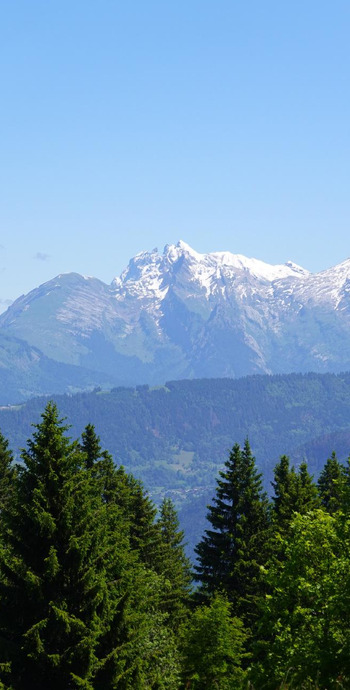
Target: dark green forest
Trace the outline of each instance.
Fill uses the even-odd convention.
[[[341,464],[333,451],[325,461],[316,483],[304,461],[295,465],[286,454],[280,457],[273,468],[271,498],[267,495],[248,440],[235,442],[218,474],[212,500],[208,507],[206,528],[196,546],[197,561],[192,570],[184,551],[184,539],[173,502],[166,496],[157,509],[138,479],[114,459],[91,423],[82,428],[76,441],[54,402],[48,402],[21,453],[21,463],[15,462],[7,438],[0,436],[0,687],[4,690],[61,690],[83,688],[90,690],[253,690],[349,688],[350,684],[350,463]]]
[[[89,420],[98,429],[103,447],[108,448],[115,460],[141,480],[158,505],[166,495],[173,500],[179,513],[180,524],[185,531],[190,555],[204,530],[206,506],[212,499],[215,491],[215,478],[222,467],[234,440],[241,444],[249,437],[259,470],[263,473],[265,489],[270,493],[274,466],[282,453],[288,453],[297,467],[306,458],[311,475],[318,476],[330,451],[335,450],[339,459],[345,463],[350,446],[350,373],[340,374],[297,374],[270,376],[251,376],[236,380],[226,379],[179,381],[167,382],[164,387],[151,389],[147,386],[139,386],[135,389],[127,388],[59,396],[54,398],[63,416],[67,416],[72,426],[71,434],[76,438]],[[46,399],[36,398],[23,405],[0,409],[0,426],[17,459],[31,432],[31,423],[38,423]]]

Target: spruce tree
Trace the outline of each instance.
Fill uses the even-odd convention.
[[[67,428],[59,418],[56,406],[49,402],[26,450],[21,454],[25,465],[19,470],[18,491],[3,513],[5,522],[4,549],[1,555],[0,661],[8,665],[4,680],[13,690],[61,690],[65,688],[94,689],[94,676],[114,657],[105,689],[118,687],[116,678],[132,676],[133,671],[131,658],[125,652],[125,595],[122,576],[127,569],[129,558],[125,533],[115,529],[112,540],[109,520],[99,495],[95,490],[90,473],[83,467],[84,459],[76,443],[65,436]],[[106,648],[104,640],[109,637],[112,647]]]
[[[196,567],[196,578],[201,582],[200,593],[211,595],[215,590],[224,591],[233,605],[234,614],[240,616],[247,622],[255,615],[256,602],[261,590],[260,566],[264,564],[267,557],[269,534],[269,514],[267,497],[262,488],[261,475],[257,471],[248,441],[246,441],[242,450],[237,443],[233,448],[217,483],[216,496],[207,517],[213,528],[205,531],[205,536],[196,548],[199,563]]]
[[[82,451],[85,455],[86,461],[86,467],[91,470],[97,461],[102,455],[102,451],[99,438],[96,433],[94,425],[93,426],[90,422],[85,428],[82,434],[82,442],[80,447]]]
[[[159,552],[161,539],[159,526],[156,521],[157,508],[144,490],[142,483],[131,475],[127,475],[127,491],[121,496],[124,502],[126,514],[129,520],[130,538],[131,547],[135,549],[141,561],[148,567],[153,568],[159,559]]]
[[[317,486],[313,480],[313,476],[309,474],[306,461],[303,461],[300,465],[298,475],[298,490],[296,506],[296,511],[301,514],[305,514],[309,511],[315,510],[320,507],[320,502],[318,494]]]
[[[9,447],[9,441],[0,433],[0,514],[3,509],[11,500],[14,489],[14,483],[16,475],[16,470],[13,464],[13,455]]]
[[[275,529],[283,533],[288,531],[292,520],[296,512],[303,514],[319,507],[319,499],[317,489],[312,477],[309,473],[305,462],[301,463],[298,473],[295,471],[294,466],[290,467],[290,459],[284,454],[274,469],[274,480],[272,483],[274,490],[274,495],[272,498],[272,516]]]
[[[152,568],[159,559],[160,537],[159,527],[156,521],[157,508],[144,490],[142,483],[130,474],[127,474],[122,466],[117,467],[108,451],[102,450],[100,440],[92,424],[88,424],[82,434],[82,442],[80,446],[85,458],[86,467],[90,470],[96,482],[96,488],[101,492],[103,501],[119,508],[129,526],[130,545],[138,554],[141,561]]]
[[[158,525],[160,529],[160,541],[159,556],[157,566],[157,571],[163,578],[164,585],[162,603],[162,609],[169,614],[169,622],[172,628],[176,629],[186,614],[186,606],[188,603],[191,586],[191,580],[190,563],[185,554],[183,541],[184,537],[183,531],[179,529],[179,520],[173,503],[170,498],[164,498],[160,507]]]
[[[274,469],[274,481],[271,483],[274,490],[274,495],[272,498],[272,512],[275,524],[282,530],[286,528],[289,524],[296,507],[297,487],[297,476],[295,472],[294,467],[290,468],[290,461],[288,456],[282,455],[279,462]]]
[[[331,514],[333,514],[343,507],[346,481],[346,471],[343,465],[338,460],[335,452],[333,451],[330,458],[328,458],[318,480],[318,488],[321,504],[324,509]]]

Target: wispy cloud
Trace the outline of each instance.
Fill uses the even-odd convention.
[[[37,252],[34,256],[33,258],[37,260],[43,261],[47,261],[50,257],[51,256],[47,254],[42,252]]]

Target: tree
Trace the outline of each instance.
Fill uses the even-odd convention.
[[[302,514],[317,509],[320,505],[318,494],[317,487],[313,480],[313,477],[308,473],[307,464],[305,461],[300,464],[298,475],[298,487],[296,507],[296,511]]]
[[[14,489],[14,483],[16,475],[16,470],[13,464],[13,455],[9,447],[8,440],[0,433],[0,513],[6,505],[10,502]]]
[[[81,450],[85,455],[86,461],[86,465],[87,469],[92,469],[94,465],[97,461],[102,455],[102,451],[100,443],[100,440],[95,431],[95,427],[90,422],[85,428],[82,434],[82,442],[80,446]]]
[[[346,481],[346,471],[343,465],[338,460],[335,452],[333,451],[330,458],[328,458],[318,480],[318,488],[321,504],[328,513],[333,514],[343,507]]]
[[[305,462],[301,463],[298,473],[295,471],[294,466],[290,467],[290,460],[286,455],[282,455],[274,470],[274,480],[272,484],[274,491],[274,495],[272,498],[272,516],[275,528],[279,532],[283,533],[288,532],[290,524],[296,512],[304,514],[310,510],[318,508],[320,504],[317,488],[313,481],[313,479],[309,473]]]
[[[272,498],[272,511],[275,524],[279,530],[284,530],[288,528],[297,504],[297,476],[294,467],[290,468],[290,460],[288,456],[282,455],[279,462],[274,469],[274,481],[271,483],[274,490],[274,495]]]
[[[168,614],[171,627],[177,629],[179,622],[185,617],[191,586],[190,562],[185,555],[183,541],[184,535],[183,531],[179,529],[179,520],[173,502],[168,498],[165,497],[160,507],[160,514],[158,522],[161,537],[160,542],[159,557],[157,567],[157,571],[162,575],[164,583],[163,588],[163,600],[162,607]]]
[[[269,516],[267,496],[262,489],[261,475],[257,471],[248,441],[246,441],[242,450],[239,445],[235,444],[217,482],[216,496],[213,505],[209,507],[208,519],[213,529],[206,530],[204,537],[196,548],[199,563],[196,567],[197,577],[201,584],[200,593],[209,595],[218,590],[226,592],[229,600],[233,605],[234,612],[246,622],[250,622],[251,617],[255,615],[256,602],[261,591],[261,567],[267,559],[269,535]]]
[[[1,554],[0,660],[7,663],[9,685],[15,690],[61,690],[66,687],[92,689],[94,676],[108,665],[109,675],[105,688],[116,688],[118,677],[133,677],[133,664],[128,649],[128,640],[132,636],[127,625],[127,590],[122,576],[131,569],[127,538],[123,525],[114,524],[113,539],[111,532],[111,521],[91,478],[91,474],[84,466],[84,458],[76,442],[72,442],[65,435],[67,428],[59,418],[56,406],[49,402],[34,433],[22,455],[24,466],[19,470],[18,489],[13,499],[3,512],[5,524],[4,537],[5,548]],[[111,645],[106,648],[107,638]]]
[[[241,687],[243,676],[241,665],[245,635],[242,622],[238,619],[232,617],[230,604],[223,595],[217,594],[213,598],[209,605],[199,606],[193,613],[189,620],[182,626],[181,635],[181,643],[183,658],[183,678],[184,686],[190,690],[230,690]]]
[[[130,536],[130,543],[132,548],[136,550],[141,561],[148,567],[153,568],[158,561],[160,545],[160,530],[156,520],[157,508],[144,490],[141,482],[131,475],[127,475],[127,492],[124,496],[126,514],[129,520]]]
[[[283,558],[279,560],[273,559],[266,568],[265,575],[269,593],[263,602],[258,629],[258,641],[255,651],[255,658],[261,657],[260,663],[253,663],[251,678],[254,686],[274,690],[287,678],[289,688],[302,688],[317,687],[323,689],[334,687],[349,687],[349,592],[349,522],[336,519],[319,509],[304,515],[295,514],[289,533],[283,540]]]

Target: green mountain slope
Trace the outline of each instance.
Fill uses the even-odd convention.
[[[60,411],[72,425],[72,437],[78,436],[89,421],[94,424],[103,444],[113,455],[116,461],[141,478],[156,501],[168,491],[182,511],[188,539],[194,542],[200,535],[206,504],[213,494],[216,476],[234,442],[242,443],[248,435],[259,469],[263,471],[267,488],[276,461],[282,453],[290,454],[292,461],[298,464],[305,456],[310,462],[309,470],[317,475],[332,450],[336,451],[341,459],[346,459],[350,449],[350,372],[338,375],[324,374],[254,376],[236,380],[226,379],[210,379],[168,382],[165,387],[151,389],[147,386],[140,386],[135,389],[124,388],[71,395],[54,396]],[[0,408],[0,427],[16,453],[31,434],[31,424],[37,422],[45,403],[43,398],[34,398],[21,406]]]
[[[47,395],[53,390],[62,393],[68,391],[72,393],[82,390],[92,389],[101,383],[101,372],[97,372],[91,369],[56,361],[47,356],[37,348],[20,339],[0,332],[0,405],[5,405],[23,402],[34,395]],[[103,385],[107,386],[115,384],[115,378],[103,374]]]

